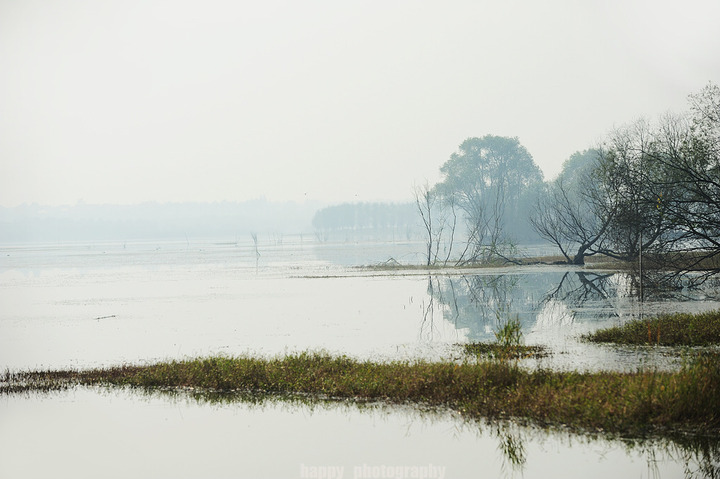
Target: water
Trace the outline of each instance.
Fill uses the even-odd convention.
[[[355,407],[344,403],[312,406],[284,402],[211,404],[199,404],[181,394],[173,396],[150,395],[114,390],[77,389],[61,393],[0,398],[0,477],[27,478],[196,478],[200,477],[279,478],[327,477],[312,474],[341,469],[345,478],[389,477],[427,477],[464,478],[476,477],[575,478],[581,470],[583,478],[631,477],[682,478],[686,469],[696,473],[708,462],[692,448],[684,449],[665,443],[636,444],[601,438],[592,439],[560,432],[550,432],[509,424],[469,424],[448,413],[420,413],[412,408]]]
[[[562,267],[526,267],[429,274],[415,271],[377,272],[347,266],[354,264],[377,264],[392,258],[408,262],[422,244],[325,244],[297,238],[268,238],[258,246],[259,257],[253,245],[211,242],[77,244],[3,247],[0,252],[0,367],[12,369],[86,367],[217,354],[275,355],[310,349],[373,359],[424,358],[440,359],[459,355],[458,342],[493,340],[498,323],[506,313],[519,315],[527,343],[548,345],[554,353],[539,363],[546,367],[584,369],[633,369],[652,360],[661,366],[673,366],[662,348],[630,349],[590,345],[577,339],[582,334],[604,326],[616,325],[642,313],[717,308],[720,303],[711,300],[689,301],[686,296],[651,299],[641,306],[628,291],[622,276]]]
[[[310,349],[379,360],[406,358],[460,358],[459,342],[490,340],[504,315],[518,314],[527,343],[550,346],[551,356],[525,363],[529,367],[626,370],[649,364],[672,369],[678,362],[662,348],[621,348],[589,345],[578,340],[578,335],[648,313],[719,308],[710,291],[652,297],[640,306],[622,275],[563,267],[532,267],[427,273],[409,270],[388,272],[354,268],[394,260],[404,263],[421,262],[422,244],[323,244],[306,237],[261,237],[256,251],[254,243],[203,241],[45,245],[5,245],[0,250],[0,367],[6,369],[94,367],[214,354],[271,356]],[[492,477],[522,473],[526,477],[562,477],[560,472],[582,470],[600,477],[677,477],[683,474],[688,453],[654,443],[630,450],[623,442],[541,432],[516,426],[468,425],[452,415],[421,416],[412,409],[382,408],[361,411],[353,407],[268,403],[258,406],[241,403],[218,405],[127,392],[80,389],[61,394],[0,397],[0,477],[96,477],[100,469],[105,477],[304,477],[302,466],[322,467],[342,464],[348,478],[362,465],[420,467],[429,463],[446,467],[448,477]],[[518,467],[502,446],[522,444],[524,461]],[[48,457],[45,471],[35,458]],[[122,459],[136,455],[144,459],[137,463]]]
[[[1,274],[0,300],[4,306],[0,320],[0,365],[11,368],[31,368],[82,367],[212,354],[280,354],[289,351],[310,349],[358,355],[370,355],[401,352],[431,344],[420,337],[416,322],[425,287],[422,279],[409,277],[373,277],[346,275],[349,269],[336,263],[314,259],[313,248],[299,243],[261,248],[260,259],[251,248],[208,243],[199,245],[172,244],[106,245],[49,250],[16,248],[3,250],[5,261]],[[315,245],[328,255],[337,257],[335,245]],[[444,336],[462,339],[462,333],[450,331]]]

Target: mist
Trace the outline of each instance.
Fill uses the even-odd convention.
[[[108,241],[149,240],[188,240],[194,238],[204,238],[235,242],[248,239],[250,234],[311,234],[313,230],[311,223],[318,204],[286,202],[273,202],[263,199],[241,202],[227,202],[205,203],[194,202],[176,203],[146,203],[135,205],[102,205],[78,204],[71,206],[24,205],[12,208],[0,208],[0,243],[25,242]]]
[[[101,204],[245,202],[262,196],[273,202],[296,201],[344,202],[407,201],[413,184],[439,180],[438,168],[465,138],[488,135],[516,137],[528,148],[547,179],[555,176],[571,153],[590,147],[614,124],[683,107],[687,95],[720,76],[720,38],[717,34],[718,3],[707,0],[652,3],[637,1],[583,3],[555,0],[548,2],[311,2],[145,1],[129,0],[49,2],[26,0],[0,2],[0,206],[28,204]]]

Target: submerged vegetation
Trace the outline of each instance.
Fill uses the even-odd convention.
[[[680,313],[659,316],[647,319],[635,319],[621,326],[600,330],[584,336],[586,340],[593,342],[608,342],[622,344],[673,346],[706,346],[720,344],[720,310],[716,310],[698,314]]]
[[[173,361],[144,366],[129,366],[81,371],[5,372],[0,392],[59,389],[73,385],[127,386],[141,388],[184,388],[219,393],[300,394],[325,399],[345,399],[394,403],[412,403],[435,407],[448,407],[470,418],[523,418],[541,425],[563,425],[576,429],[635,435],[666,431],[716,435],[720,428],[720,362],[717,355],[702,355],[690,361],[678,372],[639,371],[634,373],[588,373],[541,370],[527,371],[509,361],[484,361],[459,363],[413,361],[381,363],[315,353],[304,353],[273,359],[242,357],[214,357],[183,361]]]

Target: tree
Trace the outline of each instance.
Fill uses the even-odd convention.
[[[437,231],[437,227],[438,220],[436,219],[433,225],[433,219],[435,216],[437,200],[437,195],[426,182],[424,185],[415,187],[414,192],[416,206],[422,221],[424,230],[426,246],[426,265],[429,266],[437,260],[437,253],[442,232],[442,226],[440,226],[440,232]]]
[[[545,192],[538,200],[531,213],[530,222],[535,231],[543,238],[557,246],[569,264],[581,265],[585,263],[585,258],[596,254],[603,250],[602,246],[608,229],[617,212],[617,206],[612,201],[612,196],[608,194],[606,186],[601,182],[598,173],[601,167],[603,152],[597,148],[580,152],[576,152],[564,163],[562,171],[558,178],[548,185]]]
[[[673,197],[664,197],[658,207],[674,226],[674,234],[668,241],[668,253],[664,255],[665,264],[680,273],[702,269],[701,280],[720,273],[720,87],[711,83],[699,93],[690,95],[691,111],[687,117],[667,117],[658,128],[658,143],[662,146],[649,155],[666,169],[667,175],[658,185],[674,192]]]
[[[665,147],[658,134],[658,129],[644,120],[639,120],[628,126],[614,131],[607,140],[597,173],[601,182],[607,185],[608,194],[612,195],[617,211],[610,221],[603,247],[602,253],[607,256],[625,261],[635,261],[643,251],[648,252],[652,249],[658,252],[664,250],[668,237],[672,235],[674,225],[668,218],[660,204],[669,201],[673,197],[676,186],[665,162],[659,159],[667,155]]]
[[[458,263],[467,263],[487,261],[494,256],[503,255],[503,247],[510,243],[511,236],[526,229],[527,221],[524,205],[528,193],[542,183],[543,175],[526,149],[514,138],[487,135],[481,138],[469,138],[462,143],[459,148],[441,168],[443,179],[436,187],[445,204],[452,204],[464,213],[467,239]]]
[[[598,150],[574,155],[564,166],[561,176],[548,186],[533,212],[532,223],[538,234],[558,247],[569,263],[583,264],[585,256],[601,254],[632,263],[647,254],[658,271],[666,271],[665,279],[700,270],[704,272],[700,279],[720,273],[720,87],[710,84],[702,92],[690,96],[691,110],[687,116],[666,116],[654,125],[642,120],[613,132]],[[595,158],[584,167],[577,167],[590,152]]]
[[[346,240],[350,238],[371,238],[384,239],[395,238],[398,233],[408,236],[417,232],[417,220],[414,209],[414,205],[410,202],[394,204],[372,202],[374,203],[345,203],[337,205],[328,206],[317,211],[311,221],[319,240],[326,241],[334,235]]]

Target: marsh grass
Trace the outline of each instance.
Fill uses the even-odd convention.
[[[496,313],[499,326],[495,329],[495,342],[491,343],[476,342],[461,345],[466,355],[473,355],[479,358],[485,358],[503,360],[512,360],[528,358],[538,358],[547,356],[546,350],[541,346],[527,346],[523,344],[524,340],[521,325],[518,314],[512,315],[506,314],[505,309],[499,309]]]
[[[601,330],[582,336],[585,340],[593,342],[610,343],[633,345],[688,346],[707,346],[720,344],[720,310],[696,314],[680,313],[669,315],[664,315],[646,319],[638,319],[630,321],[624,325]]]
[[[522,345],[523,339],[522,329],[518,314],[513,315],[505,314],[504,315],[502,310],[498,310],[496,313],[499,325],[495,332],[496,341],[499,346],[510,348]]]
[[[303,353],[274,359],[242,357],[213,357],[184,361],[173,361],[144,366],[132,366],[82,371],[18,372],[4,374],[0,392],[10,393],[20,391],[12,385],[19,384],[25,389],[57,389],[74,385],[96,385],[154,389],[171,388],[205,391],[209,393],[291,395],[300,395],[321,400],[379,401],[385,403],[450,408],[469,418],[522,418],[541,425],[563,425],[575,429],[639,435],[654,431],[685,431],[697,434],[717,434],[720,429],[720,362],[717,355],[705,355],[692,359],[678,372],[641,371],[634,373],[588,373],[541,370],[527,371],[510,362],[496,361],[454,363],[414,361],[382,363],[356,360],[343,356],[335,357],[319,353]]]
[[[462,344],[463,351],[468,355],[491,359],[506,360],[536,358],[540,358],[548,356],[548,352],[543,346],[535,345],[515,345],[507,346],[496,343],[473,342],[475,343]]]

